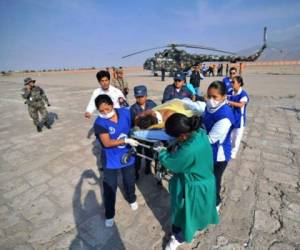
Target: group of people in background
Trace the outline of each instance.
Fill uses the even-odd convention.
[[[204,96],[200,90],[200,81],[202,77],[199,63],[192,72],[189,84],[184,73],[175,74],[174,82],[166,87],[163,94],[162,104],[174,99],[189,99],[206,103],[206,107],[202,117],[196,116],[188,117],[183,114],[177,113],[170,114],[164,123],[166,133],[176,139],[178,146],[176,151],[169,151],[164,148],[157,149],[159,153],[159,159],[162,165],[174,173],[169,183],[169,188],[171,199],[171,211],[172,235],[165,249],[175,249],[184,242],[191,242],[196,231],[204,229],[210,224],[215,224],[219,222],[218,214],[222,200],[220,194],[222,177],[228,163],[231,159],[236,157],[246,123],[246,107],[249,101],[247,93],[243,88],[244,83],[242,77],[238,75],[235,67],[229,68],[229,76],[221,80],[213,81],[209,86]],[[133,105],[129,106],[126,97],[129,91],[128,86],[112,84],[111,76],[108,70],[98,72],[96,76],[100,86],[93,93],[86,110],[85,117],[90,118],[93,112],[97,110],[98,114],[94,124],[95,135],[102,147],[101,159],[103,170],[103,178],[105,213],[105,225],[109,227],[113,226],[114,222],[117,182],[118,171],[122,173],[125,196],[132,210],[138,209],[135,192],[135,182],[139,177],[139,171],[141,167],[141,161],[132,154],[126,162],[122,162],[122,156],[130,151],[131,147],[135,147],[139,152],[139,141],[130,138],[130,132],[140,115],[148,111],[155,114],[156,103],[149,98],[146,86],[142,85],[135,86],[133,90],[136,101]],[[151,174],[151,161],[146,160],[145,174]],[[156,122],[163,117],[154,115],[150,118]],[[150,157],[152,152],[143,152]],[[117,73],[115,79],[120,79]]]
[[[202,71],[203,76],[207,77],[218,76],[224,76],[224,64],[220,63],[216,65],[217,64],[213,64],[207,65],[204,63],[203,62],[201,69],[201,73]],[[230,68],[228,62],[225,67],[225,75],[227,78]],[[239,75],[242,75],[242,73],[244,65],[241,62],[239,65]]]

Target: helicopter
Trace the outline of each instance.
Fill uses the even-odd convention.
[[[154,73],[154,77],[158,75],[157,72],[162,70],[162,68],[172,76],[178,71],[187,72],[193,65],[205,62],[228,62],[232,63],[241,62],[251,62],[257,60],[262,53],[267,47],[266,40],[267,42],[267,29],[268,28],[264,27],[263,38],[263,45],[254,53],[248,56],[242,56],[232,52],[210,47],[206,46],[199,45],[185,44],[175,44],[175,43],[153,48],[141,50],[124,56],[121,58],[125,58],[149,51],[158,49],[167,48],[161,52],[155,53],[154,57],[148,58],[144,63],[143,68],[146,70],[150,70]],[[210,51],[219,52],[223,55],[203,54],[191,54],[183,50],[177,49],[178,47],[198,49],[206,50]]]

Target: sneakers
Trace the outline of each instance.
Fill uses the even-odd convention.
[[[219,206],[216,206],[216,209],[219,216],[220,214],[220,209],[221,205],[217,205]]]
[[[105,219],[105,226],[108,227],[112,227],[114,224],[114,218],[110,218],[112,219]]]
[[[231,151],[231,159],[236,159],[238,151],[237,152],[236,148],[233,148]]]
[[[136,202],[130,204],[132,210],[134,211],[138,209],[138,203]]]
[[[165,249],[166,250],[174,250],[179,246],[180,246],[181,244],[183,244],[178,241],[176,239],[174,235],[172,235]]]
[[[235,153],[231,153],[231,159],[236,159],[237,154]]]
[[[112,219],[105,219],[105,226],[108,227],[112,227],[114,224],[114,218],[110,218]],[[138,209],[138,203],[136,202],[130,204],[132,210],[134,211]]]

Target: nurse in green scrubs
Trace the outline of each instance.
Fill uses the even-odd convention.
[[[168,118],[165,125],[166,133],[176,138],[179,143],[179,147],[176,151],[172,152],[165,150],[160,151],[159,157],[160,163],[174,174],[169,183],[169,190],[171,198],[171,211],[172,233],[171,239],[166,247],[167,250],[171,250],[175,249],[184,242],[191,242],[196,231],[205,229],[210,224],[218,224],[219,220],[216,208],[216,192],[215,179],[213,171],[213,158],[211,145],[208,139],[206,132],[200,128],[201,122],[201,118],[194,116],[189,118],[182,114],[176,113]]]

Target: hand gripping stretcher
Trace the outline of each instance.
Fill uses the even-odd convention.
[[[130,156],[135,155],[136,157],[140,157],[154,162],[154,174],[158,181],[158,185],[161,185],[163,179],[169,179],[167,170],[161,164],[158,159],[159,152],[163,147],[169,149],[176,147],[176,142],[175,138],[171,137],[165,133],[166,132],[162,129],[158,130],[141,130],[133,131],[131,137],[139,142],[138,146],[147,149],[151,151],[152,158],[146,155],[137,151],[136,147],[132,147],[132,148],[128,153],[123,155],[122,159],[122,163],[126,163],[129,160]]]

